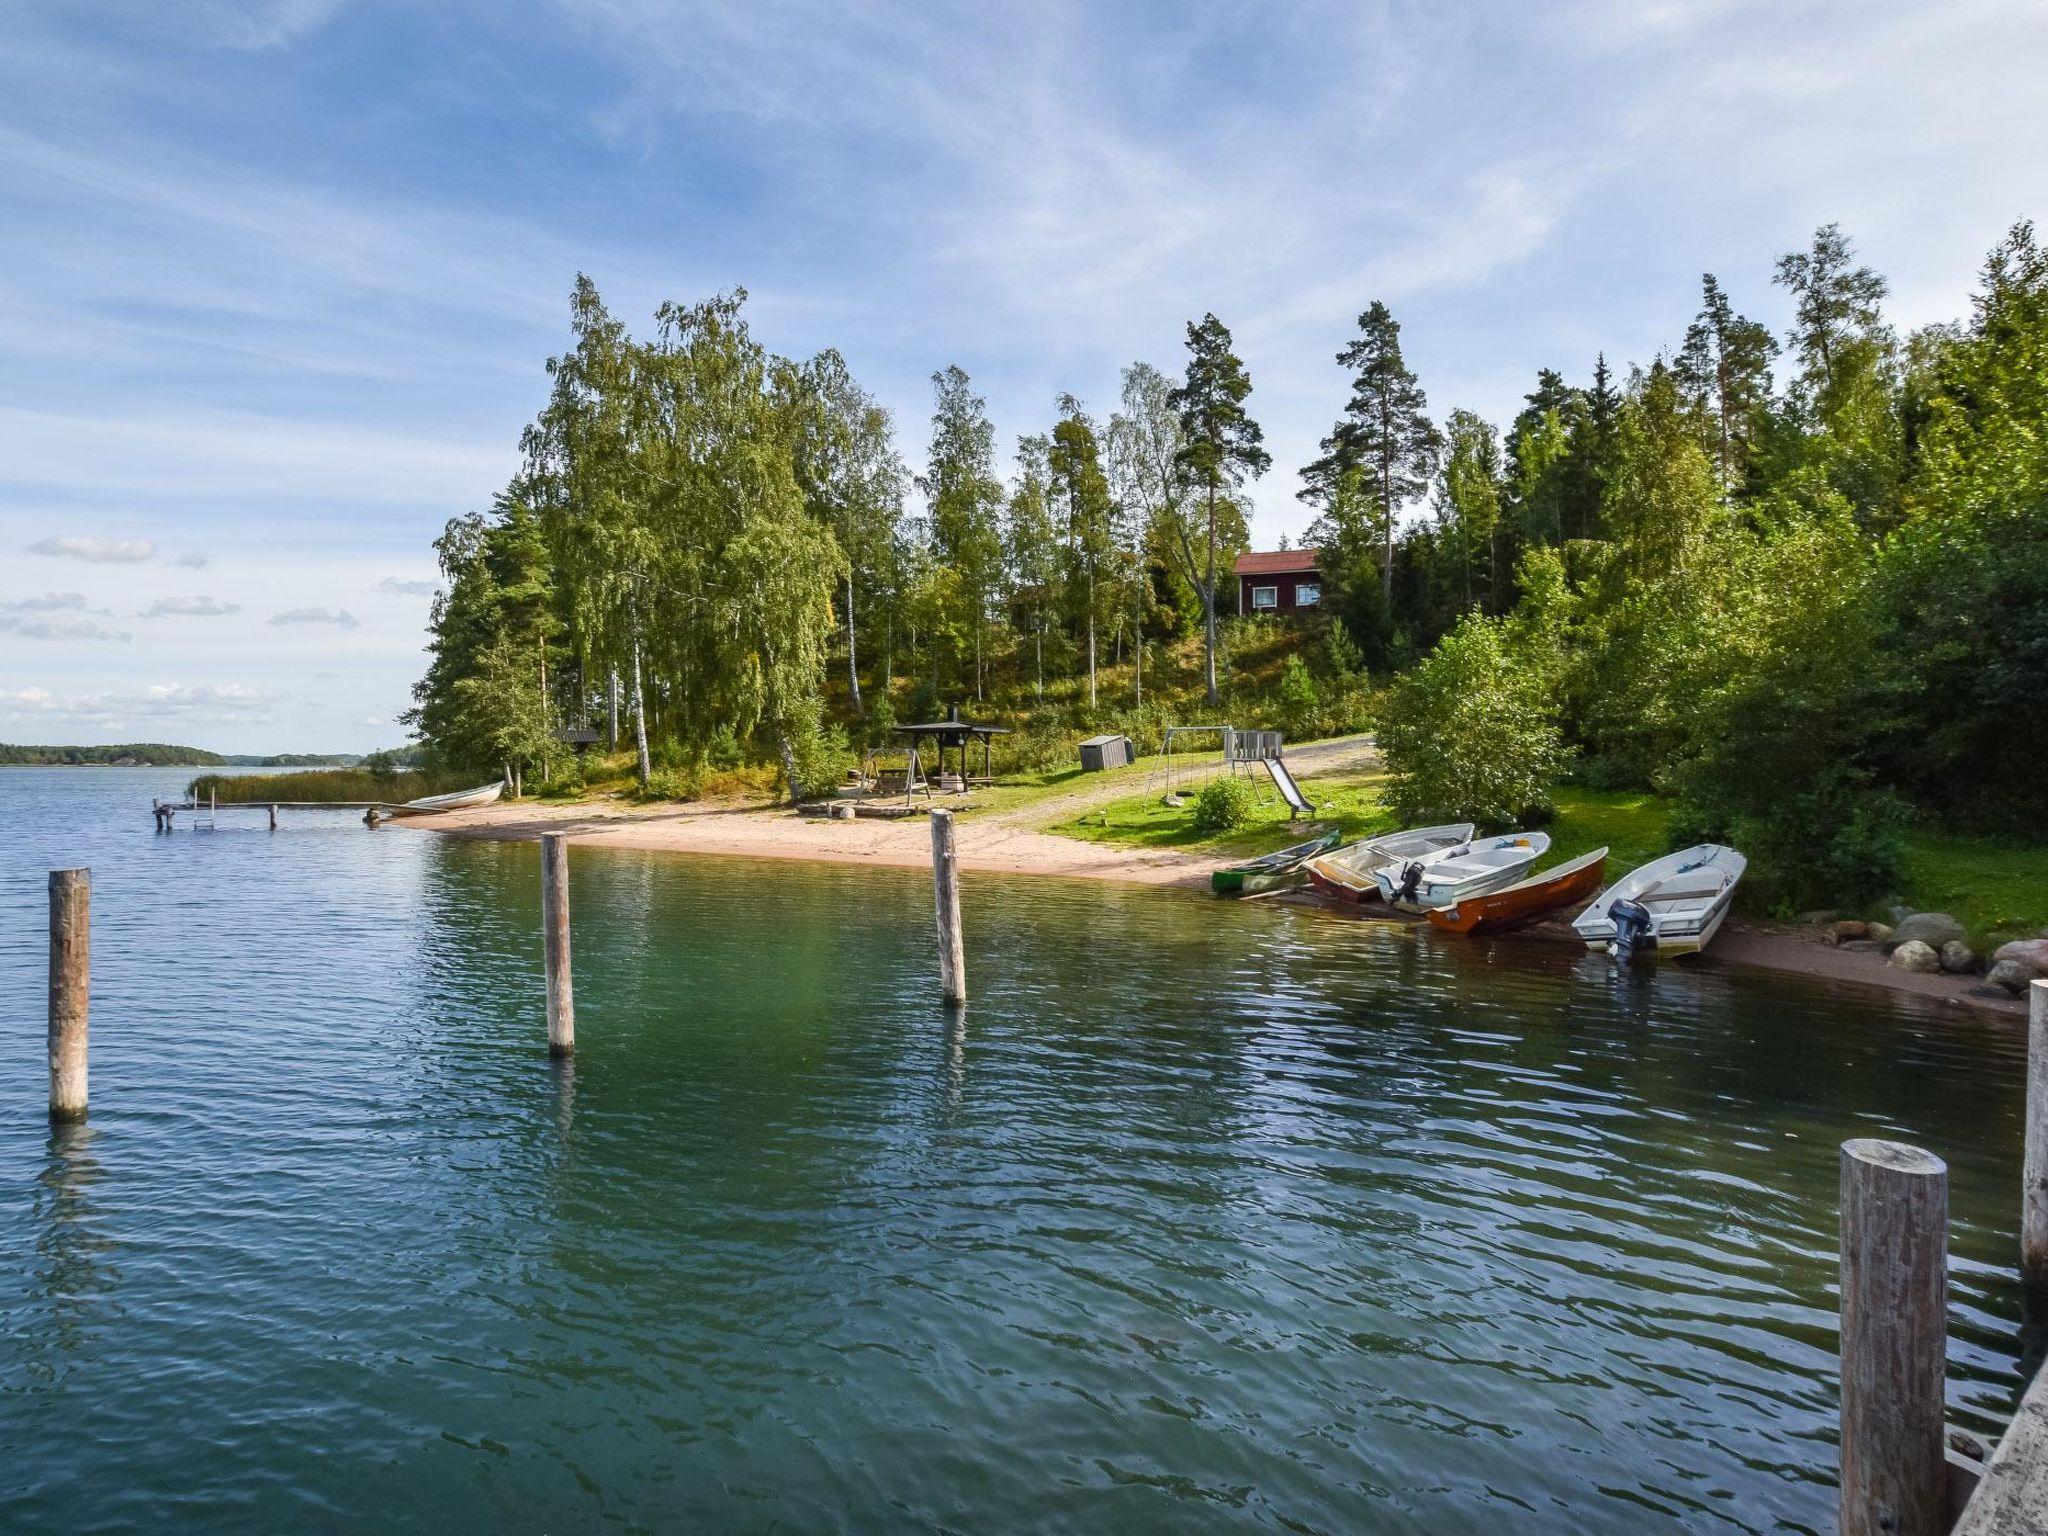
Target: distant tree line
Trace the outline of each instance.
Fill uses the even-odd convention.
[[[1370,303],[1337,359],[1351,381],[1340,415],[1301,476],[1326,593],[1310,655],[1400,676],[1463,631],[1438,680],[1512,668],[1514,716],[1532,721],[1542,759],[1595,783],[1676,793],[1688,832],[1740,838],[1832,890],[1871,889],[1889,879],[1908,814],[2001,827],[2034,826],[2048,716],[2048,261],[2023,223],[1991,254],[1969,319],[1900,337],[1883,315],[1886,286],[1832,224],[1776,264],[1794,319],[1783,337],[1743,314],[1712,274],[1674,348],[1618,378],[1601,355],[1583,384],[1545,368],[1505,432],[1467,409],[1434,419],[1387,305]],[[1046,429],[1019,437],[1006,475],[985,404],[957,366],[936,372],[929,444],[915,474],[899,453],[891,420],[832,351],[800,362],[773,356],[748,331],[741,292],[659,310],[652,336],[633,337],[580,278],[547,406],[525,433],[522,468],[489,512],[455,519],[443,533],[431,663],[409,718],[438,760],[544,769],[560,757],[560,727],[623,719],[645,781],[657,756],[695,760],[753,746],[777,760],[793,791],[822,775],[843,732],[880,731],[898,709],[987,696],[997,679],[1026,702],[1067,678],[1094,711],[1106,665],[1142,700],[1147,646],[1201,636],[1206,697],[1218,697],[1219,617],[1235,608],[1234,558],[1247,545],[1247,487],[1271,466],[1229,330],[1212,314],[1190,325],[1179,372],[1133,363],[1106,422],[1063,394]],[[1396,700],[1409,740],[1430,739],[1429,713]]]

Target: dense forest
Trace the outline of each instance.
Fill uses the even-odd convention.
[[[318,754],[232,755],[185,746],[159,743],[131,743],[100,746],[25,745],[0,743],[0,766],[96,766],[129,765],[298,767],[345,764],[359,761],[354,755]]]
[[[1403,810],[1465,810],[1497,823],[1539,817],[1558,775],[1674,795],[1684,835],[1738,840],[1784,898],[1871,896],[1892,880],[1909,818],[1996,831],[2037,826],[2048,718],[2048,261],[2023,222],[1988,257],[1969,317],[1900,336],[1883,314],[1887,287],[1834,225],[1776,263],[1794,318],[1783,337],[1745,315],[1712,274],[1669,351],[1619,375],[1597,356],[1580,384],[1546,368],[1505,430],[1462,408],[1434,418],[1388,307],[1372,302],[1336,356],[1350,388],[1318,457],[1300,471],[1326,587],[1322,613],[1289,634],[1286,667],[1256,700],[1300,730],[1377,723]],[[572,774],[560,730],[624,719],[644,786],[660,771],[759,757],[798,795],[835,776],[850,746],[954,701],[1071,731],[1118,720],[1193,670],[1189,708],[1247,702],[1231,662],[1269,622],[1233,615],[1251,483],[1270,467],[1244,366],[1216,315],[1193,322],[1174,370],[1134,362],[1106,421],[1067,395],[1003,466],[987,409],[959,368],[940,370],[922,470],[906,465],[891,421],[832,351],[798,362],[770,355],[747,328],[743,291],[659,310],[652,336],[634,337],[581,278],[546,406],[524,434],[521,470],[488,511],[452,520],[437,545],[446,585],[434,608],[432,659],[409,718],[436,761]]]

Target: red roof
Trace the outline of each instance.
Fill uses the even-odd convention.
[[[1235,569],[1239,576],[1299,573],[1315,573],[1318,569],[1315,551],[1312,547],[1290,550],[1267,552],[1248,552],[1239,556]]]

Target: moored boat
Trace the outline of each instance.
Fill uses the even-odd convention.
[[[474,808],[496,803],[505,788],[501,781],[473,789],[417,798],[395,808],[394,814],[429,814]]]
[[[1334,829],[1315,838],[1238,865],[1214,871],[1211,877],[1212,890],[1219,895],[1256,895],[1303,883],[1307,879],[1304,867],[1306,861],[1335,847],[1341,838],[1341,833]]]
[[[1706,948],[1725,919],[1746,864],[1745,855],[1725,845],[1704,844],[1690,847],[1638,868],[1601,894],[1574,922],[1575,929],[1591,949],[1605,949],[1622,960],[1694,953]]]
[[[1532,831],[1474,840],[1379,868],[1372,873],[1383,900],[1401,910],[1418,913],[1515,883],[1549,849],[1549,834]]]
[[[1426,917],[1435,926],[1455,933],[1505,932],[1526,925],[1598,893],[1604,878],[1607,849],[1603,847],[1501,889],[1458,898],[1452,905],[1430,909]]]
[[[1305,867],[1309,880],[1320,892],[1340,900],[1359,903],[1378,899],[1379,891],[1371,872],[1391,862],[1409,859],[1468,841],[1474,832],[1474,823],[1464,823],[1404,830],[1358,841],[1308,861]]]

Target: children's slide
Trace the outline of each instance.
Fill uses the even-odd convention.
[[[1313,808],[1304,796],[1283,760],[1276,756],[1264,760],[1281,795],[1295,817],[1311,813]]]

